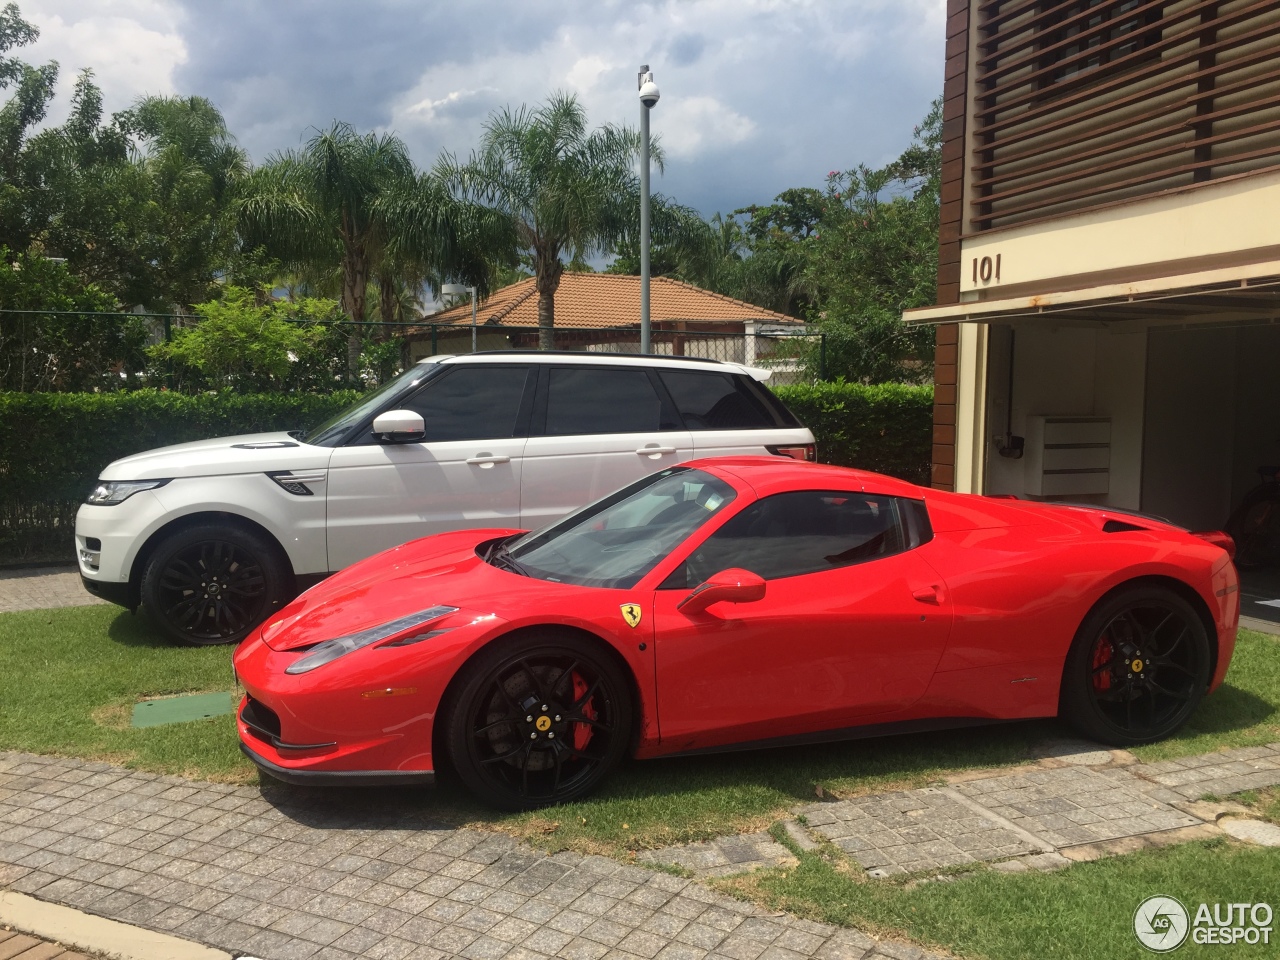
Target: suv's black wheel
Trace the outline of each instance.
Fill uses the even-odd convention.
[[[251,530],[233,525],[200,524],[181,529],[162,541],[152,553],[142,574],[141,595],[143,610],[168,639],[181,644],[199,646],[240,642],[259,622],[290,599],[293,578],[277,545]]]
[[[1210,675],[1210,642],[1202,621],[1190,604],[1171,590],[1157,586],[1139,586],[1112,594],[1090,611],[1078,631],[1065,664],[1061,693],[1061,714],[1083,734],[1098,741],[1123,746],[1151,742],[1172,734],[1187,720],[1206,691]]]
[[[499,642],[479,653],[462,671],[441,712],[442,741],[455,770],[467,787],[486,804],[509,810],[521,810],[574,800],[592,791],[623,758],[630,741],[632,698],[628,681],[614,657],[594,643],[572,634],[546,630]]]

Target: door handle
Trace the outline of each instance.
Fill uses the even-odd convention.
[[[666,454],[672,454],[676,452],[675,446],[664,446],[656,444],[652,444],[636,449],[636,455],[649,456],[656,456]]]
[[[482,453],[474,457],[466,459],[466,462],[471,465],[478,465],[483,469],[491,469],[494,464],[505,463],[510,462],[511,457],[503,455],[494,455],[486,453]]]
[[[933,585],[926,587],[917,589],[913,591],[913,598],[920,602],[937,605],[941,603],[942,597],[942,588],[938,585]]]

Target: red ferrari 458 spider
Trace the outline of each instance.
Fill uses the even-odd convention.
[[[1230,539],[1219,533],[1194,534],[1153,519],[1102,509],[943,493],[879,475],[773,457],[697,461],[655,473],[535,533],[487,529],[443,534],[409,543],[358,563],[300,596],[251,635],[236,652],[235,669],[246,691],[237,726],[244,751],[268,775],[299,783],[427,782],[444,762],[484,801],[507,809],[574,800],[592,790],[621,760],[852,737],[989,721],[1062,715],[1088,737],[1111,744],[1139,744],[1169,735],[1222,680],[1234,649],[1239,607]]]

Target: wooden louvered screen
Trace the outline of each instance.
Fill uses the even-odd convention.
[[[969,71],[975,82],[970,128],[973,148],[966,233],[1039,220],[1243,173],[1280,169],[1280,0],[974,0],[978,40]]]

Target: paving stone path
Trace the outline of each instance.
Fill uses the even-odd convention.
[[[859,933],[765,911],[713,892],[695,881],[595,856],[540,854],[506,836],[451,828],[434,821],[420,792],[383,790],[322,791],[270,786],[236,787],[194,782],[89,762],[0,752],[0,886],[104,916],[267,960],[378,958],[382,960],[543,960],[554,956],[566,960],[858,960],[929,957],[914,947],[876,941]]]
[[[100,604],[106,602],[88,593],[82,585],[78,571],[72,566],[61,567],[27,568],[0,571],[0,613],[39,609]]]
[[[59,945],[43,939],[0,927],[0,960],[92,960],[83,953],[68,950]]]
[[[983,862],[1014,860],[1002,869],[1049,869],[1125,847],[1116,841],[1190,839],[1212,829],[1212,814],[1195,801],[1208,794],[1223,795],[1280,784],[1280,743],[1141,765],[1121,751],[1109,751],[1090,744],[1055,744],[1039,766],[956,778],[951,784],[801,806],[785,827],[801,847],[830,842],[875,878]],[[766,834],[752,834],[646,852],[640,856],[647,863],[676,865],[700,877],[790,863],[792,854]]]

